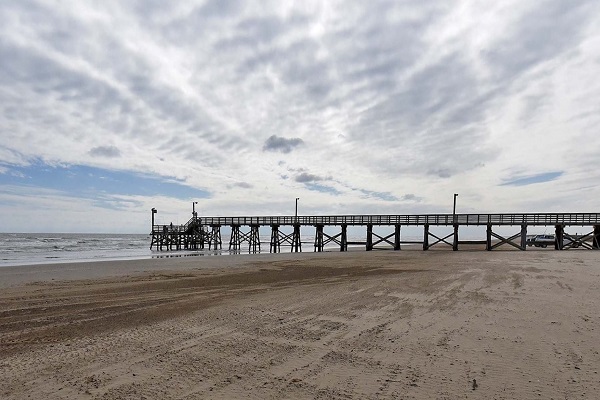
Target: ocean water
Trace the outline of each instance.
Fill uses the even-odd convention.
[[[224,255],[228,254],[229,235],[222,235],[222,241],[223,249],[218,251],[206,249],[202,250],[158,251],[150,249],[151,237],[146,234],[82,234],[60,233],[0,233],[0,267],[11,266],[85,261],[121,260],[178,257],[198,255]],[[313,251],[311,238],[302,238],[304,251]],[[261,241],[261,252],[269,252],[269,242]],[[246,242],[238,253],[249,253]],[[282,252],[291,250],[282,247]]]
[[[53,233],[0,233],[0,267],[4,266],[83,261],[93,261],[106,260],[152,258],[153,252],[149,249],[150,239],[149,235],[139,234],[75,234]]]
[[[81,234],[59,233],[0,233],[0,267],[54,263],[62,263],[82,261],[122,260],[198,256],[228,255],[229,235],[222,235],[222,250],[211,250],[207,248],[200,250],[158,251],[150,249],[151,237],[146,234]],[[314,249],[314,237],[302,235],[302,251],[311,253]],[[268,241],[264,241],[267,236],[261,235],[261,252],[268,253],[270,245]],[[242,249],[235,254],[249,254],[248,243],[242,243]],[[333,243],[325,247],[325,251],[338,251],[339,247]],[[281,246],[281,252],[290,252],[290,246]],[[350,241],[364,241],[364,238],[350,237]],[[349,248],[359,248],[364,246],[354,246],[350,245]]]

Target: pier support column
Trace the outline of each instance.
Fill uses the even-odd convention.
[[[205,246],[205,239],[207,235],[205,230],[203,226],[200,226],[199,237],[199,245],[201,250],[204,250]]]
[[[521,225],[521,234],[520,249],[524,251],[526,250],[526,243],[527,229],[527,225],[523,224],[525,225]]]
[[[239,251],[241,247],[240,230],[240,226],[238,225],[231,225],[231,233],[229,245],[229,251]]]
[[[367,230],[366,247],[366,251],[371,251],[373,248],[373,225],[371,224],[367,224]]]
[[[340,247],[340,251],[343,252],[349,251],[348,250],[347,229],[347,225],[343,224],[341,227]]]
[[[212,235],[211,239],[212,239],[211,243],[209,243],[209,249],[211,249],[212,245],[214,246],[214,250],[218,250],[217,249],[221,250],[222,248],[222,242],[221,238],[220,225],[211,225],[212,229]]]
[[[316,225],[315,239],[314,244],[314,252],[322,252],[324,247],[323,240],[323,230],[324,226],[322,225]]]
[[[487,251],[491,251],[492,249],[492,225],[488,224],[487,226],[486,233],[487,238],[486,239],[486,249]]]
[[[555,250],[563,250],[564,242],[564,226],[562,225],[556,225],[555,228]]]
[[[429,225],[425,224],[427,225],[424,225],[424,231],[423,246],[423,250],[426,251],[429,249]]]
[[[600,249],[600,225],[594,225],[594,229],[593,233],[594,237],[593,238],[592,249],[596,250]]]
[[[173,250],[175,245],[175,234],[173,230],[173,228],[169,228],[168,237],[168,248],[169,250]]]
[[[152,233],[152,237],[150,246],[150,250],[152,250],[153,246],[156,245],[156,249],[158,252],[159,248],[159,244],[158,237],[159,237],[157,233],[153,229]]]
[[[281,244],[280,241],[279,229],[279,225],[271,225],[272,230],[271,234],[270,247],[270,253],[279,253]]]
[[[163,249],[163,245],[167,244],[166,243],[167,233],[167,229],[166,225],[163,225],[162,233],[160,236],[160,251],[164,250]],[[168,248],[167,249],[168,251]]]
[[[291,252],[301,252],[301,245],[300,228],[300,224],[294,224],[294,228],[292,240],[292,245]]]
[[[401,236],[401,225],[395,225],[394,244],[394,250],[400,250],[401,248],[400,242]]]
[[[249,252],[255,253],[260,251],[261,248],[259,230],[260,226],[258,225],[251,225],[250,227],[249,240]]]
[[[200,228],[197,224],[195,224],[192,229],[190,234],[188,238],[189,242],[189,248],[192,249],[196,250],[199,248]]]
[[[458,224],[454,224],[454,228],[453,243],[453,251],[457,251],[458,249],[458,232],[459,226]]]

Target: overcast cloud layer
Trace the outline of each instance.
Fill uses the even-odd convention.
[[[293,214],[296,196],[301,214],[451,213],[453,193],[459,193],[458,212],[598,212],[600,135],[600,1],[585,1],[301,1],[140,1],[64,2],[15,0],[0,2],[0,214],[2,231],[84,231],[147,232],[151,207],[159,208],[159,221],[184,222],[191,214],[191,201],[197,201],[201,215],[242,215]],[[106,183],[118,180],[118,191]]]

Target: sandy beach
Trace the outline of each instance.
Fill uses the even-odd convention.
[[[600,264],[597,252],[591,251],[400,251],[195,257],[0,268],[0,399],[229,399],[594,399],[600,392]]]

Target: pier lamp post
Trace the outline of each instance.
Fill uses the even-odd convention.
[[[157,212],[156,208],[153,208],[151,209],[152,213],[152,232],[154,228],[155,216],[155,215]]]
[[[299,198],[296,198],[295,201],[295,223],[297,223],[298,219],[298,202]]]
[[[196,219],[195,204],[199,204],[197,203],[199,202],[196,201],[192,202],[193,211],[192,212],[193,218]]]
[[[458,194],[456,193],[454,193],[453,210],[453,222],[456,223],[456,200],[458,196]]]

